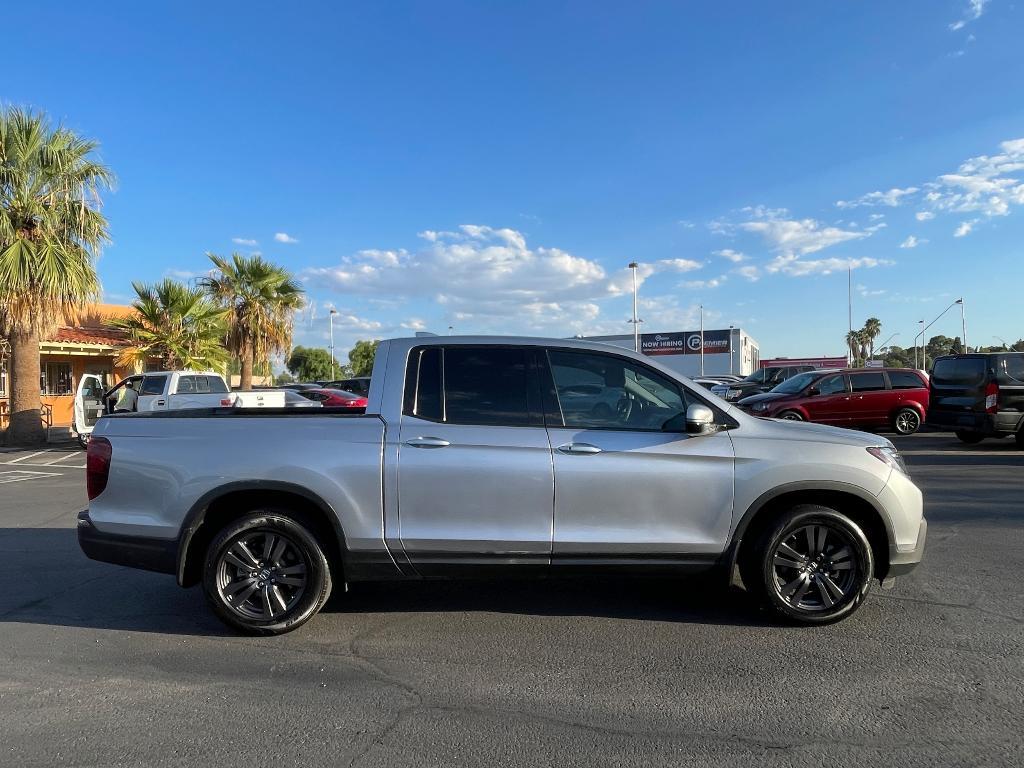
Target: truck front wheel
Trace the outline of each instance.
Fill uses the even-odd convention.
[[[204,593],[213,611],[220,619],[233,628],[249,634],[266,635],[281,634],[298,628],[319,611],[329,597],[332,585],[329,565],[322,547],[312,532],[286,510],[258,510],[232,521],[214,537],[206,552],[203,575]]]
[[[872,550],[863,531],[854,521],[837,511],[823,506],[806,504],[793,507],[767,527],[749,552],[742,572],[745,586],[775,613],[787,619],[809,624],[827,624],[854,614],[866,598],[874,568]]]

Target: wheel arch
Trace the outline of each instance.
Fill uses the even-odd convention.
[[[203,556],[208,544],[224,525],[254,509],[270,507],[282,507],[300,513],[309,523],[318,539],[322,542],[336,581],[341,581],[341,571],[346,549],[344,533],[336,511],[321,497],[305,488],[288,482],[253,480],[232,482],[207,492],[191,508],[186,516],[178,539],[177,578],[179,585],[186,587],[199,583],[201,577]]]
[[[799,504],[817,504],[828,507],[847,515],[862,528],[871,546],[875,564],[875,579],[883,580],[889,571],[890,542],[894,541],[894,534],[889,519],[880,507],[876,498],[862,488],[844,483],[818,482],[788,484],[769,490],[756,499],[741,517],[733,534],[728,552],[727,573],[730,578],[737,563],[747,553],[759,534],[785,511]]]

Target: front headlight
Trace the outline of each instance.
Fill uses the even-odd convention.
[[[894,447],[888,446],[880,446],[878,447],[868,447],[866,450],[876,458],[906,475],[909,474],[902,457]]]
[[[768,410],[768,404],[764,402],[757,402],[752,405],[750,409],[754,412],[763,412]]]

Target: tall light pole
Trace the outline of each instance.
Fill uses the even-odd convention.
[[[848,364],[852,366],[853,364],[853,352],[850,346],[849,340],[852,335],[852,265],[848,263],[848,334],[847,338],[848,356]]]
[[[1005,340],[1001,337],[994,335],[993,336],[993,337],[1001,342],[1005,350],[1009,347],[1009,346]]]
[[[918,336],[921,336],[921,353],[923,357],[925,353],[925,321],[918,321],[918,323],[921,327],[921,331],[918,335],[913,337],[913,367],[921,371],[925,371],[925,365],[923,360],[919,366],[918,357]]]
[[[924,335],[928,329],[933,325],[953,307],[959,304],[962,306],[963,301],[961,297],[945,308],[942,312],[925,326],[923,320],[918,322],[922,325],[922,329],[920,333],[922,350],[922,370],[927,370],[927,359],[926,348],[924,340]]]
[[[637,275],[638,263],[634,261],[629,263],[628,267],[632,270],[633,303],[633,312],[632,321],[634,332],[634,348],[636,352],[640,352],[639,333],[639,323],[642,322],[638,317],[638,294]]]
[[[961,345],[963,354],[968,352],[966,332],[965,311],[965,303],[962,297],[955,302],[960,305],[961,312],[962,332],[962,343]]]
[[[335,351],[333,327],[334,318],[337,313],[336,309],[332,308],[329,313],[330,329],[330,339],[331,365],[331,376],[332,380],[336,379],[335,362]]]
[[[704,365],[704,334],[703,311],[703,305],[699,304],[700,318],[700,375],[703,376],[705,372]]]

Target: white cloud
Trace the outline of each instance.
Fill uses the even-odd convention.
[[[738,225],[744,230],[759,234],[783,256],[790,260],[819,251],[842,242],[860,239],[870,236],[870,232],[849,230],[827,225],[809,218],[799,220],[784,218],[789,213],[783,209],[769,209],[758,207],[749,210],[753,213],[754,219]]]
[[[928,239],[920,239],[913,235],[909,235],[899,246],[902,249],[912,249],[928,242]]]
[[[165,277],[170,277],[179,280],[186,281],[205,276],[209,273],[205,272],[177,269],[168,269],[163,273]]]
[[[755,282],[760,279],[761,274],[759,268],[754,265],[746,265],[732,270],[733,273],[741,276],[751,282]]]
[[[959,238],[966,236],[972,231],[975,224],[979,220],[975,219],[973,220],[961,222],[954,232],[954,237]]]
[[[292,244],[300,242],[298,239],[284,232],[279,232],[274,234],[274,240],[280,243]]]
[[[919,187],[909,187],[904,189],[894,188],[887,191],[873,191],[851,201],[838,201],[834,204],[840,208],[853,208],[865,206],[871,207],[880,206],[897,207],[903,203],[905,198],[919,192]]]
[[[684,288],[691,290],[708,289],[717,288],[727,281],[727,276],[723,275],[718,277],[705,280],[701,280],[687,281],[682,284]]]
[[[844,271],[848,269],[860,269],[891,265],[891,261],[867,257],[847,259],[835,258],[818,259],[818,260],[786,259],[779,257],[768,266],[768,272],[782,272],[792,276],[827,275],[837,271]]]
[[[517,230],[466,224],[454,232],[442,231],[422,233],[423,247],[417,251],[369,249],[344,258],[335,267],[307,269],[302,276],[310,289],[335,291],[345,295],[402,302],[417,300],[432,303],[454,324],[466,330],[498,332],[543,332],[561,335],[609,330],[628,330],[619,319],[606,326],[600,318],[602,301],[628,294],[632,289],[631,272],[625,268],[610,274],[597,262],[554,248],[529,246],[524,235]],[[684,260],[666,260],[655,265],[641,264],[637,276],[641,282],[660,268],[685,271],[693,267]]]
[[[722,249],[713,252],[713,254],[732,262],[737,263],[745,261],[748,257],[741,252],[731,249]]]
[[[856,289],[860,296],[865,297],[870,297],[883,295],[887,293],[887,289],[877,289],[873,290],[862,284],[857,284]]]
[[[232,243],[243,246],[254,247],[258,245],[258,241],[254,239],[251,239],[239,237],[232,237]]]
[[[656,262],[657,268],[681,272],[685,272],[700,269],[704,264],[693,260],[680,258],[661,260]]]
[[[948,27],[951,31],[957,31],[961,29],[971,22],[978,19],[982,15],[989,0],[968,0],[968,4],[964,12],[963,17],[949,24]]]
[[[920,211],[915,214],[915,218],[919,221],[924,221],[932,219],[936,216],[932,211]]]
[[[1001,152],[991,156],[983,155],[969,159],[960,165],[956,172],[939,176],[937,181],[929,184],[925,200],[933,211],[962,212],[979,212],[986,216],[1004,216],[1010,213],[1011,206],[1024,204],[1024,185],[1018,178],[1008,175],[1024,171],[1024,139],[1003,141],[1000,145]]]

